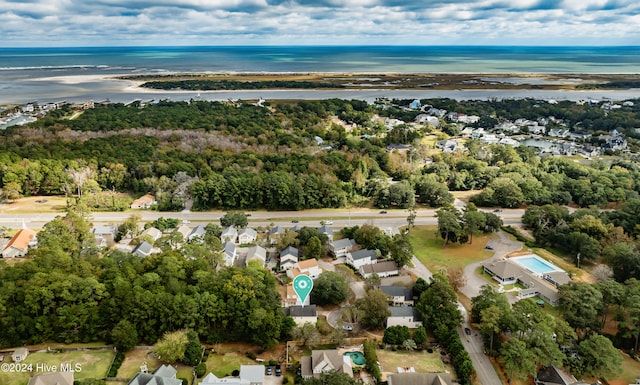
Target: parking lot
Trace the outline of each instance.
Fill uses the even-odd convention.
[[[282,385],[283,380],[284,376],[276,376],[274,372],[273,374],[269,375],[265,374],[264,380],[264,385]]]

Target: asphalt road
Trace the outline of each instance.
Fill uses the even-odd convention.
[[[295,219],[300,226],[320,226],[320,221],[331,221],[331,227],[338,228],[368,223],[384,229],[395,229],[407,225],[408,212],[404,210],[388,210],[388,214],[382,214],[377,210],[358,209],[358,210],[339,209],[334,210],[279,211],[275,212],[262,211],[248,212],[250,226],[256,227],[273,225],[292,226]],[[91,221],[95,224],[119,224],[133,214],[140,214],[142,222],[152,221],[160,217],[175,218],[195,224],[206,224],[212,222],[218,223],[224,212],[187,212],[161,212],[140,210],[140,211],[129,210],[125,212],[99,212],[91,213]],[[57,216],[65,213],[25,213],[23,214],[0,214],[0,226],[5,226],[11,228],[20,228],[24,226],[31,228],[40,228]],[[505,224],[515,225],[520,224],[524,210],[520,209],[505,210],[497,213],[502,218]],[[418,210],[415,221],[415,225],[434,225],[438,223],[434,210]]]

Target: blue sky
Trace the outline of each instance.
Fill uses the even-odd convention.
[[[640,4],[637,0],[343,0],[35,0],[0,0],[0,47],[159,45],[478,45],[640,45]]]

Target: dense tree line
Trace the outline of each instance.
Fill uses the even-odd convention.
[[[246,341],[268,347],[289,333],[292,327],[292,320],[284,316],[280,307],[280,298],[273,275],[261,268],[250,267],[243,269],[229,268],[215,271],[211,258],[193,252],[186,259],[180,251],[168,251],[142,259],[131,254],[115,251],[101,258],[92,243],[93,237],[84,219],[75,213],[51,221],[39,234],[39,246],[33,253],[33,259],[11,266],[3,265],[0,271],[0,326],[0,344],[5,347],[53,341],[68,343],[117,340],[121,346],[130,346],[135,342],[155,343],[165,332],[183,329],[194,330],[203,342],[212,343],[223,341]]]

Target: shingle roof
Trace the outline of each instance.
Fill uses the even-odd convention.
[[[73,385],[74,381],[74,377],[73,372],[63,371],[59,372],[38,374],[33,377],[29,380],[28,385]]]
[[[345,238],[333,242],[333,248],[336,249],[341,249],[351,247],[355,245],[357,243],[352,239]]]
[[[309,269],[314,267],[318,267],[318,261],[314,258],[306,260],[303,261],[299,261],[298,264],[299,269],[302,270]]]
[[[397,297],[403,296],[406,300],[413,300],[413,293],[412,289],[400,286],[380,286],[380,290],[387,295]]]
[[[295,256],[297,258],[299,255],[298,249],[292,246],[288,246],[288,247],[281,251],[280,253],[280,257],[282,257],[288,254]]]
[[[364,249],[360,250],[351,252],[351,257],[354,261],[357,260],[363,259],[369,257],[374,260],[377,258],[374,250]]]
[[[288,315],[292,317],[313,317],[317,316],[316,305],[309,305],[307,306],[292,306],[286,309],[285,310]]]
[[[453,384],[450,374],[446,373],[395,373],[387,376],[388,384],[391,385],[449,385]]]
[[[385,261],[373,264],[369,264],[362,266],[364,274],[382,273],[389,272],[398,271],[398,265],[393,261]]]
[[[414,320],[418,321],[422,319],[421,318],[419,314],[415,308],[410,306],[390,306],[388,308],[391,314],[391,317],[408,317],[413,316]]]

